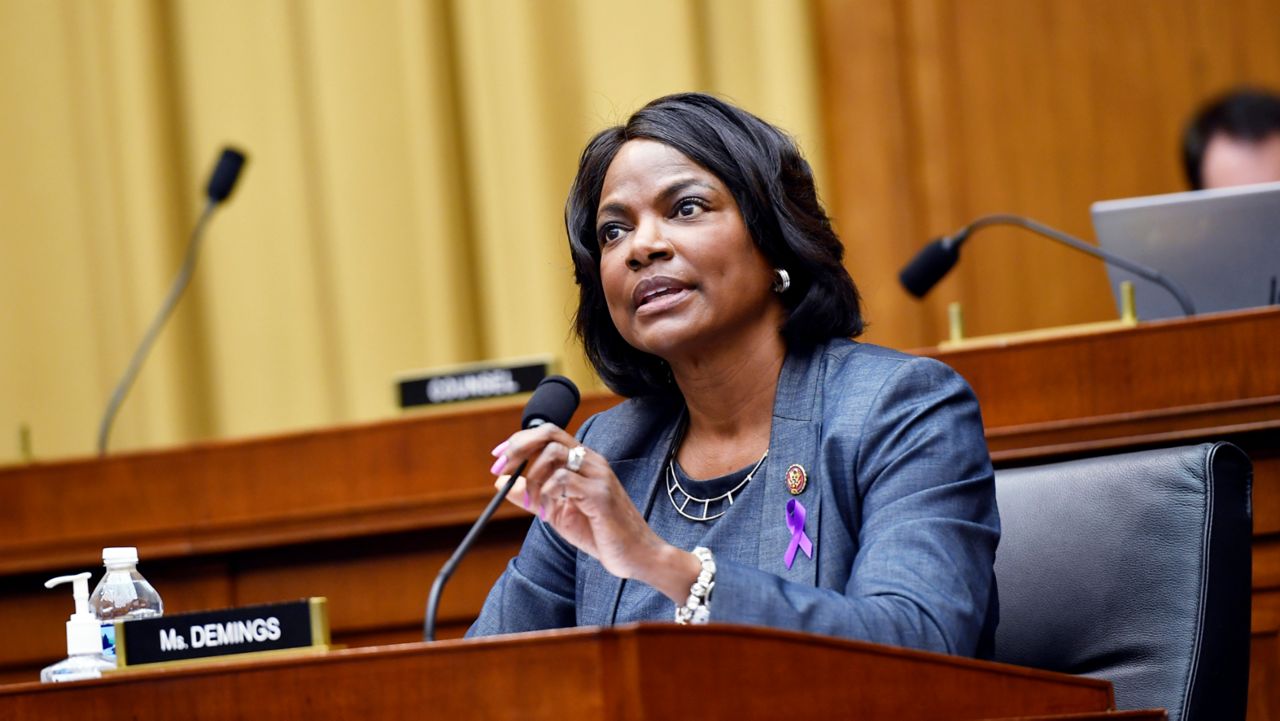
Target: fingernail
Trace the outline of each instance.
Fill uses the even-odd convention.
[[[528,491],[525,491],[523,495],[523,504],[525,509],[529,510],[531,499]]]
[[[497,457],[503,454],[503,453],[509,445],[510,441],[506,440],[501,443],[491,450],[491,456]]]
[[[490,472],[491,474],[496,475],[502,471],[506,465],[508,460],[505,455],[500,455],[491,467]]]

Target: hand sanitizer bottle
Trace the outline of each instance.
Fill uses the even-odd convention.
[[[98,678],[104,670],[115,669],[115,663],[104,658],[101,652],[102,644],[99,632],[99,622],[88,609],[88,585],[89,571],[78,574],[53,578],[45,583],[47,589],[63,583],[72,583],[75,611],[66,624],[67,658],[43,669],[40,676],[41,682],[59,682]]]

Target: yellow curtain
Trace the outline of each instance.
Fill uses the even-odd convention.
[[[652,0],[643,4],[589,0],[0,0],[0,224],[0,465],[20,461],[19,428],[27,425],[37,459],[91,454],[99,416],[112,387],[169,286],[202,203],[202,185],[222,143],[247,149],[251,160],[235,194],[213,219],[195,281],[162,336],[114,427],[113,451],[371,420],[396,415],[393,380],[399,372],[475,360],[550,355],[580,384],[596,384],[568,330],[576,295],[561,224],[564,197],[584,141],[656,95],[703,89],[729,97],[796,134],[820,173],[822,153],[817,60],[810,5],[786,0]]]

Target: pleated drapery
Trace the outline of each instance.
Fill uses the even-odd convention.
[[[562,206],[581,149],[590,135],[661,94],[694,89],[720,93],[793,132],[821,175],[823,154],[813,14],[807,3],[764,0],[660,0],[626,4],[588,0],[155,0],[0,0],[0,314],[0,465],[20,460],[19,428],[27,426],[37,459],[89,454],[107,397],[173,278],[202,199],[203,184],[222,143],[236,144],[251,156],[239,188],[212,222],[196,279],[157,345],[115,427],[112,449],[138,449],[384,418],[395,415],[394,379],[400,372],[477,360],[550,355],[583,386],[595,383],[568,328],[576,297],[563,231]]]

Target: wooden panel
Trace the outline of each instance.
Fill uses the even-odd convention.
[[[1100,262],[1019,230],[991,229],[967,243],[961,265],[921,304],[893,286],[900,265],[930,238],[951,232],[979,215],[995,212],[1023,213],[1089,240],[1093,237],[1088,208],[1094,200],[1183,191],[1179,147],[1182,124],[1205,98],[1242,81],[1280,87],[1280,0],[819,0],[817,6],[831,185],[823,194],[849,249],[849,268],[866,293],[873,341],[904,348],[934,343],[944,335],[946,302],[962,300],[970,333],[984,334],[1104,319],[1116,316]]]
[[[60,631],[73,609],[71,597],[63,586],[57,593],[43,588],[43,581],[56,572],[0,576],[0,619],[21,619],[21,623],[8,622],[4,646],[0,653],[0,684],[36,679],[41,668],[65,656],[65,635]],[[158,563],[146,568],[149,580],[163,591],[167,613],[233,606],[231,581],[226,564],[208,559],[194,558],[171,564]]]
[[[846,263],[859,287],[873,324],[867,333],[870,339],[912,347],[934,342],[945,329],[936,314],[907,301],[896,280],[897,269],[909,261],[930,220],[919,212],[946,202],[948,196],[934,192],[939,185],[950,185],[945,166],[946,156],[916,142],[914,121],[929,122],[911,113],[909,82],[914,79],[925,82],[941,78],[913,78],[914,58],[901,53],[902,30],[901,3],[894,0],[864,0],[860,2],[820,2],[821,51],[823,55],[825,122],[830,147],[827,158],[832,187],[822,189],[827,209],[846,246]],[[936,82],[928,83],[930,92],[945,93],[946,87]],[[926,193],[935,203],[919,203],[919,194]],[[920,48],[921,53],[940,52],[932,45]],[[920,168],[920,175],[907,170]]]
[[[179,707],[188,719],[342,719],[353,718],[672,719],[688,715],[689,694],[673,692],[690,684],[688,666],[672,660],[699,658],[698,684],[732,692],[707,694],[699,703],[698,718],[735,719],[778,714],[807,718],[988,719],[1052,714],[1069,718],[1104,718],[1113,705],[1109,682],[887,647],[762,629],[725,626],[686,628],[665,624],[598,630],[584,629],[477,640],[366,649],[299,658],[223,663],[205,667],[145,672],[53,689],[32,684],[0,688],[0,715],[12,719],[91,718],[108,709],[121,718],[152,718]],[[779,661],[803,676],[804,693],[797,693],[796,675],[780,672]]]
[[[832,185],[823,195],[848,248],[848,267],[863,289],[871,341],[906,348],[930,345],[945,336],[945,303],[963,301],[969,335],[1039,328],[1115,317],[1104,268],[1096,261],[1017,230],[992,229],[969,241],[959,267],[921,303],[894,286],[897,271],[925,242],[989,212],[1020,212],[1089,240],[1093,235],[1087,208],[1092,201],[1183,190],[1179,150],[1181,128],[1194,108],[1210,95],[1242,82],[1280,87],[1280,0],[818,0],[818,20]],[[1239,324],[1221,347],[1151,328],[1123,343],[1065,341],[945,356],[973,383],[982,403],[989,446],[998,465],[1017,465],[1159,445],[1228,437],[1244,446],[1255,462],[1255,629],[1276,629],[1280,606],[1275,600],[1275,537],[1280,527],[1280,365],[1260,360],[1280,357],[1280,331],[1272,319]],[[1280,718],[1280,686],[1255,682],[1280,675],[1275,639],[1254,643],[1250,719]]]
[[[1265,535],[1280,534],[1280,492],[1276,492],[1280,487],[1280,451],[1266,452],[1260,449],[1255,449],[1251,454],[1254,464],[1254,490],[1253,499],[1254,531],[1255,535]],[[1272,449],[1280,445],[1280,440],[1269,444]]]
[[[1252,721],[1268,721],[1280,719],[1280,534],[1272,533],[1255,536],[1253,547],[1253,587],[1251,617],[1252,632],[1247,717]],[[1275,505],[1274,497],[1280,495],[1280,479],[1272,475],[1266,483],[1255,481],[1255,510],[1259,500],[1265,500],[1270,507]]]
[[[1280,347],[1280,309],[1266,309],[1193,319],[1146,324],[1136,328],[1083,336],[1011,342],[1006,346],[953,351],[922,350],[952,366],[969,380],[982,405],[988,443],[996,466],[1014,466],[1170,444],[1231,440],[1248,452],[1254,464],[1254,530],[1249,713],[1252,720],[1276,718],[1272,709],[1280,709],[1280,687],[1264,681],[1280,674],[1275,642],[1280,626],[1280,442],[1280,369],[1256,359],[1276,357]]]
[[[23,618],[0,649],[0,684],[31,679],[65,652],[62,624],[71,610],[70,600],[42,588],[45,578],[70,571],[101,569],[99,551],[105,545],[138,545],[142,571],[161,593],[171,613],[311,596],[328,596],[334,643],[355,645],[420,640],[426,595],[433,577],[492,494],[488,449],[518,426],[520,404],[509,403],[449,410],[380,423],[258,439],[201,444],[188,448],[0,469],[0,524],[8,530],[0,540],[0,618]],[[530,517],[517,509],[504,507],[442,596],[440,638],[460,636],[474,618],[490,586],[519,546]],[[585,397],[578,419],[618,402],[609,394]],[[77,512],[98,508],[80,519]]]
[[[166,600],[166,612],[192,611],[315,596],[328,597],[333,643],[340,646],[362,646],[421,641],[426,596],[434,576],[463,535],[464,529],[454,528],[257,550],[252,552],[217,556],[216,562],[195,557],[144,564],[142,569]],[[39,669],[58,659],[66,649],[61,629],[72,604],[42,587],[43,576],[25,575],[0,579],[0,618],[23,618],[24,624],[10,629],[0,663],[0,684],[29,681],[37,677]],[[519,547],[528,521],[513,519],[494,523],[452,578],[441,599],[438,638],[460,637],[475,617],[490,587]]]
[[[428,589],[436,574],[461,539],[462,529],[447,532],[392,536],[352,543],[265,551],[238,565],[235,581],[237,605],[322,594],[330,599],[330,624],[342,634],[389,629],[414,629],[418,634],[411,640],[420,640]],[[489,528],[448,584],[440,602],[440,623],[470,624],[488,592],[520,545],[528,522],[507,522]]]
[[[8,531],[0,541],[0,575],[54,568],[93,567],[101,564],[96,550],[109,545],[136,545],[145,561],[413,529],[469,523],[492,495],[488,450],[518,427],[520,405],[506,404],[411,417],[378,423],[257,439],[208,443],[161,451],[115,455],[106,458],[0,468],[0,526]],[[615,396],[598,394],[585,398],[577,419],[616,404]],[[517,509],[502,509],[501,516],[519,517]]]
[[[1277,704],[1276,690],[1280,685],[1280,635],[1274,632],[1262,634],[1255,633],[1251,642],[1251,656],[1247,714],[1247,718],[1252,721],[1280,719],[1280,708]]]
[[[179,522],[188,509],[167,515],[146,511],[124,520],[143,537],[143,569],[176,611],[316,595],[329,596],[335,643],[357,646],[420,639],[422,608],[431,578],[490,493],[486,473],[488,444],[515,424],[516,407],[506,406],[286,437],[221,444],[107,460],[105,472],[89,461],[0,471],[0,484],[35,486],[77,474],[98,475],[99,483],[81,483],[82,492],[106,497],[154,482],[184,487],[193,499],[213,497],[222,477],[184,456],[194,454],[210,467],[235,469],[259,481],[227,486],[244,497],[213,504],[199,520]],[[1260,368],[1230,382],[1200,375],[1237,376],[1225,370],[1257,356],[1259,342],[1280,337],[1279,309],[1160,324],[1094,337],[1017,343],[1000,351],[932,353],[959,368],[973,383],[986,413],[987,433],[1000,464],[1052,461],[1085,443],[1118,449],[1153,443],[1151,432],[1168,426],[1187,430],[1195,441],[1227,434],[1251,451],[1257,464],[1254,632],[1273,634],[1280,625],[1280,539],[1276,529],[1280,459],[1277,420],[1264,415],[1278,390],[1274,369]],[[24,519],[35,538],[5,537],[11,553],[0,555],[0,617],[27,619],[0,652],[0,681],[30,678],[61,652],[60,626],[67,609],[51,602],[39,584],[47,575],[77,567],[64,565],[71,551],[81,568],[97,567],[96,548],[108,539],[133,540],[131,533],[103,531],[96,540],[66,541],[28,521],[41,494],[30,492],[14,496],[28,507],[3,510]],[[528,518],[514,509],[501,517],[454,579],[443,598],[441,638],[460,635],[478,610],[487,589],[519,544]],[[1187,366],[1162,375],[1134,365],[1132,357],[1154,352],[1184,359]],[[334,499],[356,495],[352,476],[380,498],[376,503],[333,507]],[[1075,407],[1080,417],[1060,418],[1061,408],[1083,392],[1095,400]],[[382,454],[420,446],[412,461],[389,462]],[[585,406],[595,411],[617,401],[604,395],[586,398]],[[1192,340],[1231,351],[1221,356],[1195,352]],[[990,368],[1017,369],[1016,383]],[[338,472],[328,467],[339,456],[346,465]],[[1164,407],[1152,387],[1166,387]],[[1265,412],[1242,425],[1241,414]],[[459,472],[462,456],[475,468]],[[1255,664],[1273,662],[1264,655]]]
[[[1271,634],[1280,633],[1280,589],[1270,584],[1258,585],[1256,577],[1251,608],[1252,618],[1251,627],[1254,634]],[[1273,557],[1270,562],[1274,563],[1275,548],[1268,548],[1269,554]]]
[[[983,406],[984,422],[994,439],[1039,430],[1035,425],[1058,421],[1072,422],[1047,429],[1055,438],[1075,427],[1133,423],[1133,428],[1104,428],[1097,436],[1131,436],[1155,427],[1175,428],[1174,419],[1182,415],[1198,416],[1189,427],[1280,421],[1280,364],[1256,362],[1280,353],[1280,309],[1263,309],[1196,318],[1195,322],[1165,321],[1143,324],[1135,328],[1085,336],[1014,343],[1006,347],[941,352],[927,351],[957,369],[975,389]],[[1205,417],[1224,415],[1228,421],[1209,420]],[[1039,444],[1031,440],[1015,444],[1024,447]]]

